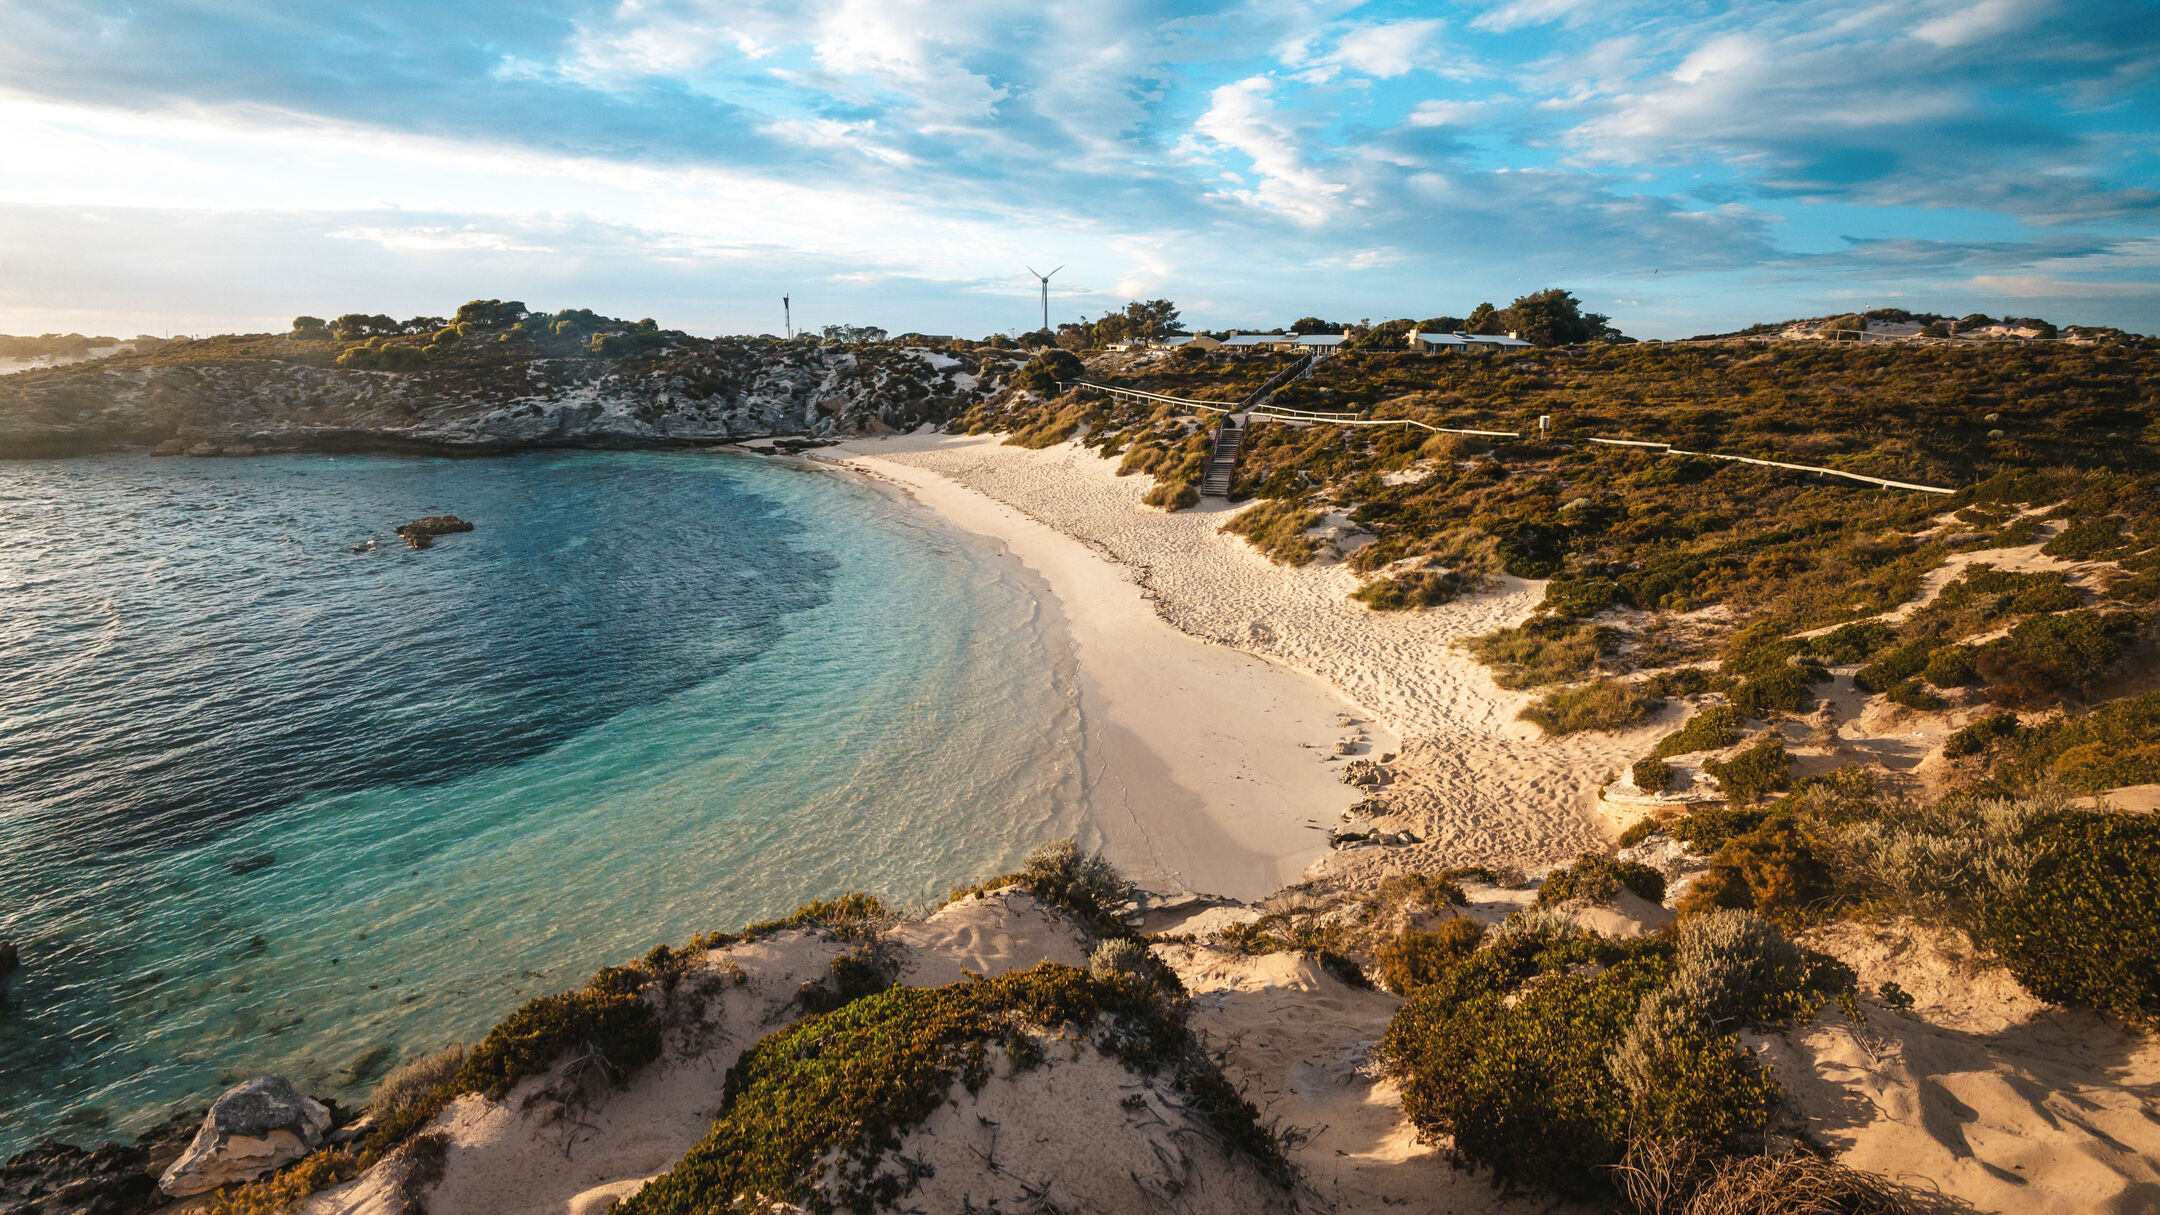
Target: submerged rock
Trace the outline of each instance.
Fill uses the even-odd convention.
[[[420,518],[396,528],[396,534],[405,539],[409,546],[416,549],[431,548],[435,536],[447,534],[473,531],[475,525],[454,515],[438,515]]]
[[[157,1184],[165,1193],[180,1198],[228,1184],[249,1181],[307,1155],[322,1142],[334,1121],[327,1107],[301,1093],[282,1077],[264,1076],[229,1089],[214,1103],[186,1152],[167,1169]]]
[[[18,948],[14,942],[0,939],[0,977],[4,977],[19,966],[20,960]]]

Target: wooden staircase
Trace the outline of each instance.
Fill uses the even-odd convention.
[[[1245,433],[1245,423],[1236,415],[1226,415],[1215,437],[1205,475],[1200,488],[1201,497],[1226,498],[1230,491]]]

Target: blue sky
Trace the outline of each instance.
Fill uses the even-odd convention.
[[[1054,285],[1053,320],[1099,315],[1133,297],[1169,296],[1209,327],[1446,314],[1558,284],[1639,336],[1674,336],[1866,306],[2026,315],[2160,332],[2160,4],[2145,0],[1795,0],[1637,4],[1622,0],[1464,0],[1453,4],[677,0],[325,4],[0,1],[0,331],[192,332],[279,327],[296,312],[440,313],[480,295],[656,319],[698,332],[777,331],[781,292],[795,296],[797,320],[979,335],[1037,323],[1027,264],[1067,267]]]

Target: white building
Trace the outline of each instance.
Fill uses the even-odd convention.
[[[1530,348],[1532,344],[1513,335],[1483,335],[1432,333],[1413,331],[1407,336],[1410,349],[1427,354],[1459,353],[1477,349],[1504,348]]]

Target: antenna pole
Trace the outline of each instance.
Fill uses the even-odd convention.
[[[791,317],[791,300],[789,295],[783,294],[784,326],[787,338],[792,339],[793,335]]]

